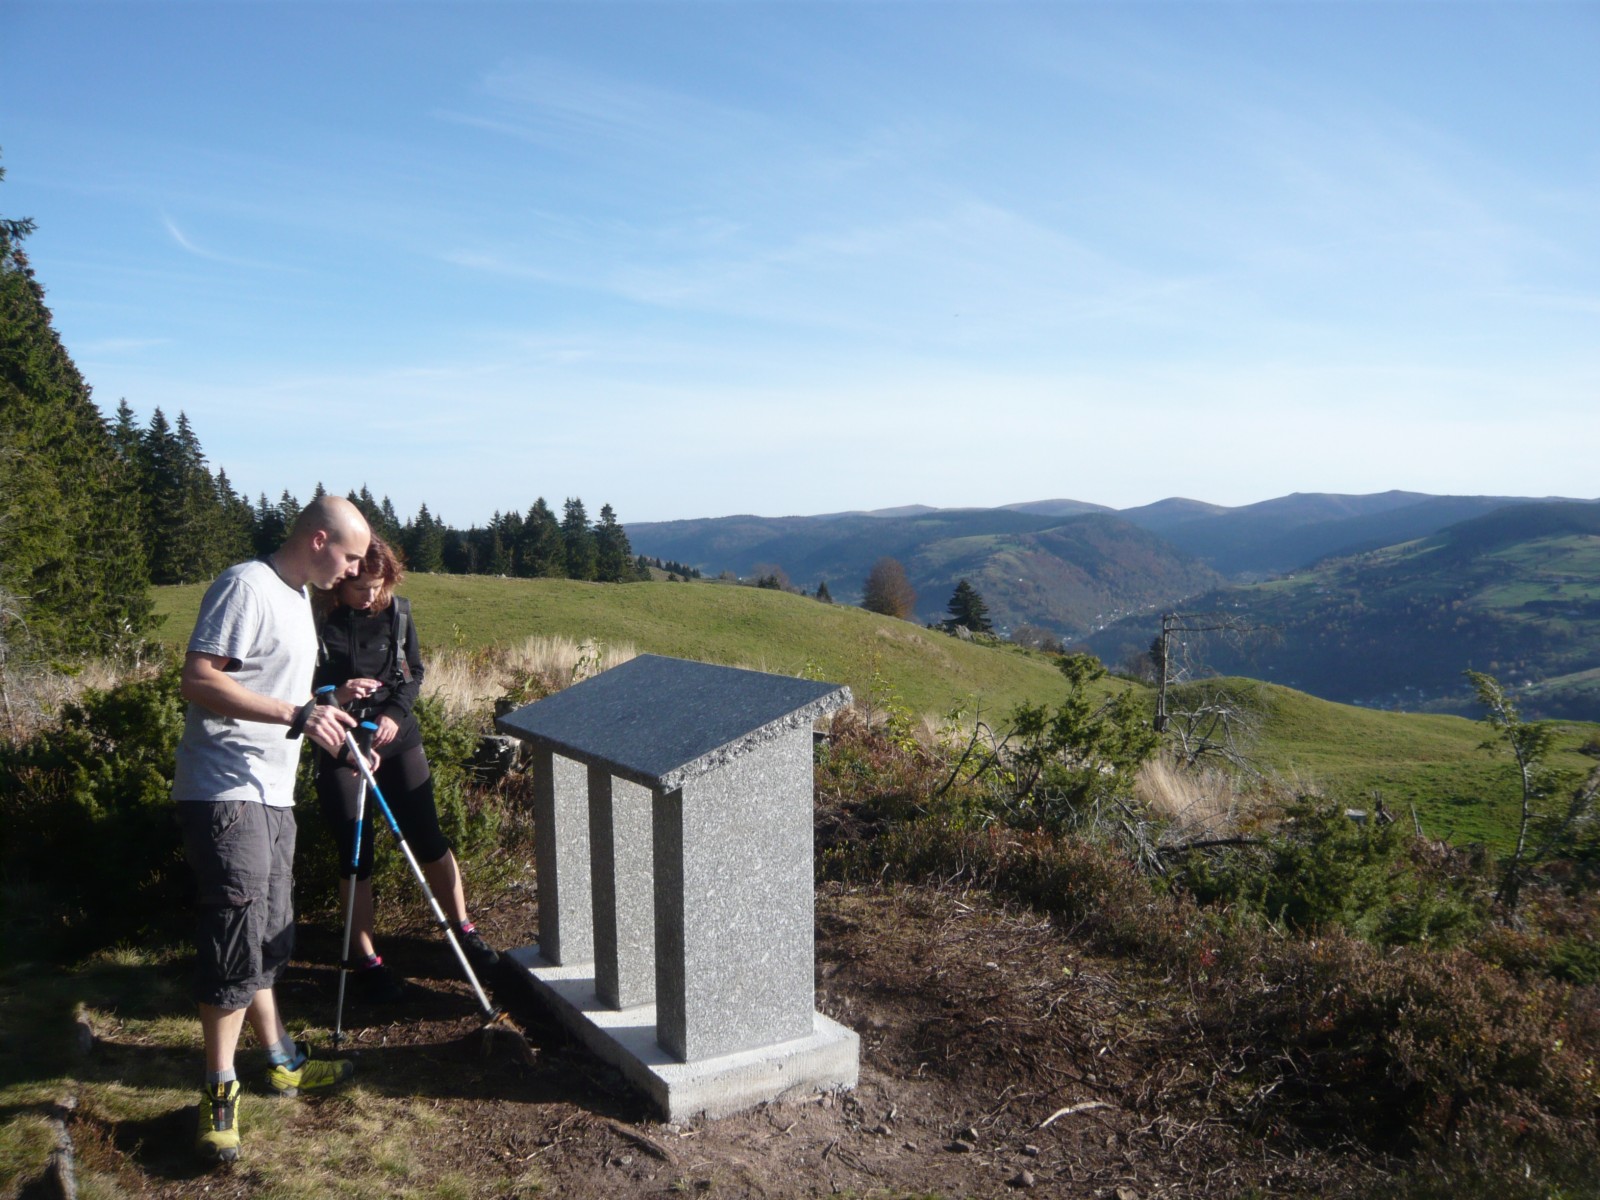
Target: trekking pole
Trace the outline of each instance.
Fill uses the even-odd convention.
[[[361,753],[352,733],[347,730],[345,736],[346,744],[355,766],[376,802],[379,811],[393,832],[402,852],[421,888],[439,927],[443,932],[487,1017],[494,1019],[500,1016],[489,1001],[461,947],[384,797],[370,769],[365,755]],[[375,729],[370,723],[363,722],[363,726]]]
[[[361,849],[367,785],[366,777],[362,777],[359,782],[355,816],[344,930],[341,950],[335,1026],[332,1037],[333,1044],[337,1046],[343,1041],[342,1014],[348,977],[350,973],[350,952]],[[357,731],[356,743],[363,760],[376,727],[369,723],[363,722]]]

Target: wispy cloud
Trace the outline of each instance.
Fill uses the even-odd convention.
[[[125,337],[104,338],[86,343],[82,346],[82,354],[91,357],[108,357],[136,353],[143,350],[172,344],[172,339],[167,337]]]
[[[171,217],[163,214],[162,220],[167,233],[178,246],[195,257],[221,265],[246,269],[278,272],[294,269],[282,263],[223,254],[211,250],[198,244],[181,229]]]

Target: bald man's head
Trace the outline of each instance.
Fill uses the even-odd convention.
[[[323,495],[310,502],[295,518],[283,547],[275,558],[280,571],[288,582],[298,586],[308,583],[325,590],[334,586],[342,579],[357,574],[370,542],[370,527],[358,507],[344,497]]]

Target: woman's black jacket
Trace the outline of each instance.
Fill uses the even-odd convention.
[[[383,686],[368,699],[354,703],[349,710],[360,719],[376,721],[381,716],[389,716],[400,728],[392,750],[399,750],[420,742],[420,734],[412,713],[420,693],[424,673],[415,626],[409,619],[405,622],[403,658],[409,669],[409,680],[405,679],[395,647],[400,602],[396,598],[386,609],[372,614],[338,604],[319,626],[319,661],[314,677],[314,688],[341,684],[352,678],[377,678]]]

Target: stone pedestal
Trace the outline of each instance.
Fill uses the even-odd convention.
[[[499,719],[500,730],[532,744],[534,755],[540,944],[509,955],[580,1038],[646,1092],[669,1120],[703,1112],[718,1116],[793,1091],[854,1086],[860,1049],[857,1035],[814,1011],[814,923],[811,734],[813,720],[850,702],[847,688],[654,656],[643,656]]]

